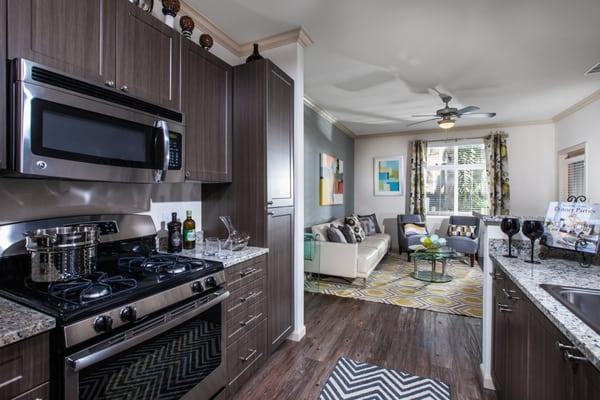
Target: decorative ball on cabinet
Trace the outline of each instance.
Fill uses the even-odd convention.
[[[213,38],[208,34],[202,34],[199,39],[199,42],[202,48],[206,50],[209,50],[213,45]]]
[[[192,18],[188,16],[182,16],[179,22],[182,33],[184,37],[189,38],[191,37],[195,26],[194,22]]]

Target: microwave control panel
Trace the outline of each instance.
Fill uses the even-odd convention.
[[[169,170],[182,170],[182,137],[180,134],[171,132],[170,135],[170,153]]]

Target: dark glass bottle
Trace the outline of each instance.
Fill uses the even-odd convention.
[[[182,236],[181,229],[182,225],[177,219],[177,213],[173,211],[172,216],[172,221],[167,224],[168,236],[168,252],[173,253],[182,252]]]
[[[186,218],[183,224],[183,248],[187,250],[194,249],[196,244],[196,226],[195,222],[192,218],[192,213],[189,209],[186,213]]]
[[[253,46],[253,53],[246,59],[246,63],[247,63],[263,59],[263,57],[264,56],[260,55],[258,47],[259,45],[256,43],[254,43]]]

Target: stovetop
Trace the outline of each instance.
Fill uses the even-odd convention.
[[[28,275],[20,273],[24,270],[23,266],[13,265],[13,272],[0,282],[0,290],[1,294],[57,318],[59,324],[79,319],[120,304],[124,304],[219,271],[223,269],[222,263],[202,260],[175,254],[161,253],[139,246],[124,252],[116,252],[112,249],[103,249],[99,252],[98,263],[95,274],[81,278],[47,284],[32,282]],[[5,265],[3,271],[7,270]]]

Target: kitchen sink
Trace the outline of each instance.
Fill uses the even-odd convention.
[[[600,289],[590,289],[557,285],[541,284],[540,286],[554,297],[599,334],[600,334]]]

